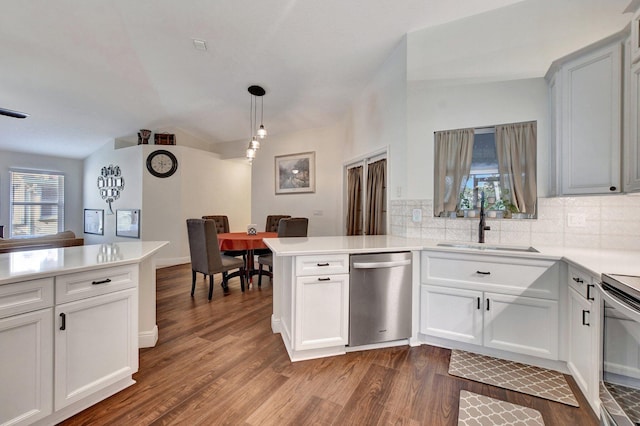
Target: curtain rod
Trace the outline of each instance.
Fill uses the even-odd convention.
[[[537,123],[537,120],[529,120],[525,121],[508,123],[504,123],[486,126],[471,127],[452,129],[436,131],[433,132],[434,134],[439,132],[443,132],[457,130],[469,129],[480,130],[491,129],[495,129],[495,127],[500,126],[519,124],[532,123]]]

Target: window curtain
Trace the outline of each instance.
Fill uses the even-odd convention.
[[[386,158],[375,162],[368,165],[366,203],[367,201],[366,230],[366,235],[380,235],[385,234],[386,190]]]
[[[347,176],[348,193],[347,230],[347,235],[362,235],[362,189],[363,167],[359,166],[348,169]]]
[[[434,168],[436,185],[434,191],[434,214],[439,217],[443,212],[452,212],[457,210],[459,195],[466,183],[470,173],[473,150],[474,128],[435,132],[435,163]]]
[[[507,199],[516,207],[518,211],[524,213],[535,214],[537,197],[536,168],[537,133],[536,122],[523,122],[496,126],[495,138],[501,183],[501,188],[509,190]]]

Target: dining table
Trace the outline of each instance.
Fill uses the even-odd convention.
[[[269,249],[263,241],[264,238],[277,238],[277,232],[259,232],[255,234],[248,234],[245,232],[231,232],[227,233],[217,233],[219,246],[221,252],[228,251],[246,251],[245,264],[246,277],[248,286],[252,281],[252,276],[258,274],[258,270],[254,268],[255,264],[254,255],[256,249]]]

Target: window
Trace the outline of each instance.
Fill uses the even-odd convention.
[[[444,131],[435,133],[435,167],[434,214],[438,216],[463,215],[474,216],[482,199],[490,217],[507,217],[516,213],[519,217],[534,217],[537,203],[536,172],[536,122],[524,122],[481,128]]]
[[[10,170],[11,190],[11,204],[10,209],[11,219],[10,237],[15,238],[25,238],[53,234],[62,231],[64,227],[64,177],[61,173],[18,170]]]

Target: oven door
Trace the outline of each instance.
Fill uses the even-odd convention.
[[[602,296],[603,303],[602,332],[602,344],[603,350],[600,377],[599,394],[603,411],[601,415],[602,424],[609,424],[619,426],[631,426],[640,424],[640,309],[625,299],[625,295],[610,289],[605,284],[599,286]]]

